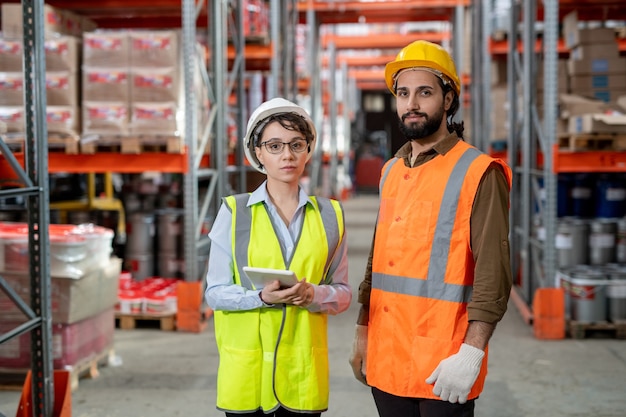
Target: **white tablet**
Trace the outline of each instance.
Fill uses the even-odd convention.
[[[257,289],[261,289],[266,285],[276,280],[280,281],[282,287],[290,287],[296,284],[298,280],[294,272],[289,270],[284,270],[265,268],[261,268],[245,266],[243,270]]]

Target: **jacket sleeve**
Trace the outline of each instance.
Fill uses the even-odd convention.
[[[505,176],[497,163],[493,163],[484,174],[478,189],[471,216],[471,245],[475,263],[473,292],[472,299],[468,305],[468,317],[470,321],[481,321],[489,323],[497,323],[503,316],[506,311],[512,284],[512,277],[510,261],[509,232],[509,186]]]

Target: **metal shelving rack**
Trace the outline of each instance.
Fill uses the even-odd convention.
[[[47,417],[52,416],[54,392],[52,346],[52,318],[50,302],[51,284],[49,266],[49,230],[48,159],[47,140],[45,70],[43,16],[44,0],[22,0],[23,23],[26,127],[25,138],[25,168],[23,169],[0,136],[0,147],[5,158],[19,178],[23,188],[15,190],[0,190],[0,196],[4,198],[18,196],[26,197],[28,214],[29,244],[30,305],[26,304],[0,275],[0,287],[24,314],[28,320],[11,331],[0,336],[0,344],[29,331],[31,335],[31,385],[33,415]]]
[[[620,3],[612,0],[593,2],[570,0],[544,0],[539,11],[537,2],[530,0],[511,0],[508,38],[508,73],[509,133],[507,146],[508,160],[512,167],[514,176],[511,197],[511,237],[512,266],[515,276],[514,295],[525,319],[531,322],[533,313],[529,309],[536,289],[556,286],[557,264],[557,251],[555,243],[557,224],[557,174],[561,172],[624,172],[620,164],[624,153],[613,155],[614,164],[603,163],[604,152],[579,152],[573,161],[571,154],[559,152],[557,145],[557,74],[559,26],[559,14],[579,8],[585,8],[585,18],[600,20],[609,18],[613,12],[616,19],[623,15]],[[543,97],[537,97],[535,81],[538,69],[543,71]],[[536,26],[537,15],[542,15],[543,33],[538,33]],[[539,112],[536,102],[543,98],[543,113]],[[540,51],[522,46],[542,44]],[[543,67],[539,68],[537,63],[539,54],[543,57]]]
[[[557,95],[557,53],[559,0],[544,0],[543,5],[543,25],[542,48],[544,78],[543,93],[543,114],[541,120],[537,107],[536,87],[537,53],[533,47],[522,49],[521,45],[536,45],[538,38],[536,28],[537,4],[532,0],[519,1],[512,0],[510,11],[510,23],[508,37],[508,91],[509,113],[508,159],[513,171],[513,185],[511,193],[511,214],[511,247],[513,272],[518,275],[513,289],[527,304],[531,304],[535,290],[544,287],[553,287],[556,270],[556,250],[554,245],[546,242],[554,242],[556,231],[556,178],[553,167],[553,154],[556,141]],[[541,239],[535,238],[536,221],[540,221],[546,235]],[[543,181],[544,199],[540,195],[539,181]],[[543,167],[538,162],[538,151],[543,155]]]

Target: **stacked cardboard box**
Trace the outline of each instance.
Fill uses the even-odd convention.
[[[83,32],[94,30],[96,26],[93,21],[69,11],[60,9],[49,5],[44,5],[43,20],[44,32],[46,36],[51,36],[59,34],[80,37]],[[23,37],[23,19],[22,14],[23,6],[18,3],[6,3],[1,5],[2,25],[2,30],[5,37],[10,38],[19,39]]]
[[[181,82],[178,33],[174,31],[98,31],[85,34],[83,52],[83,134],[110,135],[151,135],[180,136],[178,119],[181,111]]]
[[[58,34],[49,36],[45,41],[46,71],[45,75],[47,104],[47,127],[49,133],[58,133],[76,136],[80,132],[79,101],[79,86],[78,81],[80,41],[76,37]],[[24,91],[25,81],[22,65],[23,47],[21,39],[2,37],[0,41],[0,119],[7,124],[9,132],[24,132]]]
[[[51,245],[50,251],[51,265],[51,280],[49,302],[52,315],[52,332],[53,360],[55,369],[69,369],[88,360],[104,355],[112,349],[114,328],[114,308],[117,302],[118,281],[121,270],[121,259],[110,257],[112,233],[110,229],[98,228],[102,233],[81,233],[70,230],[81,226],[59,225],[50,225]],[[29,259],[27,230],[19,224],[0,223],[0,272],[11,289],[27,304],[31,297],[31,280],[28,271]],[[0,367],[21,371],[29,368],[31,351],[30,335],[26,333],[0,345]],[[24,314],[6,293],[0,291],[0,332],[4,333],[17,327],[26,321]]]
[[[129,82],[130,53],[129,48],[129,39],[127,31],[97,31],[83,34],[82,98],[83,134],[110,135],[125,135],[129,133],[129,101],[130,97]]]
[[[130,66],[131,82],[130,99],[130,129],[132,134],[140,134],[175,136],[180,136],[178,119],[180,118],[181,82],[178,33],[174,31],[131,31],[130,36],[130,47],[131,55]]]
[[[568,62],[569,89],[570,93],[601,100],[608,102],[614,101],[619,97],[626,94],[626,58],[620,57],[618,45],[615,36],[615,30],[610,28],[581,28],[577,18],[577,12],[573,11],[566,16],[563,23],[563,31],[566,47],[570,49],[570,54]]]

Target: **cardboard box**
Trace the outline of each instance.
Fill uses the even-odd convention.
[[[23,27],[22,4],[18,3],[14,3],[8,4],[6,3],[2,5],[2,31],[4,36],[8,38],[19,39],[23,38]],[[63,11],[48,5],[44,5],[43,16],[44,33],[47,35],[58,33],[65,33],[64,30],[65,25]]]
[[[147,31],[130,31],[130,65],[136,68],[173,67],[178,67],[179,61],[179,51],[178,32],[169,30]]]
[[[25,129],[25,110],[23,106],[0,106],[0,121],[6,125],[6,130],[8,133],[23,132]]]
[[[106,68],[128,68],[130,64],[129,36],[127,31],[96,31],[98,32],[85,33],[83,37],[83,65],[86,66]]]
[[[182,94],[181,88],[179,84],[178,70],[174,67],[157,67],[153,68],[131,68],[131,102],[164,102],[173,101],[178,102]]]
[[[491,64],[491,86],[505,85],[507,82],[508,72],[508,62],[506,58],[492,59]]]
[[[133,102],[131,105],[131,115],[130,128],[131,134],[141,135],[144,134],[172,136],[176,136],[179,134],[177,121],[178,117],[178,108],[175,102],[150,103],[142,102]]]
[[[570,52],[569,60],[590,60],[606,58],[609,59],[619,57],[619,49],[618,44],[614,41],[611,42],[580,45],[573,48]]]
[[[47,106],[66,106],[77,107],[79,102],[78,93],[78,86],[76,73],[68,71],[46,71],[46,90]]]
[[[58,323],[52,323],[52,356],[54,369],[66,369],[103,353],[112,348],[114,343],[115,319],[113,308],[109,308],[104,311],[72,324]],[[0,367],[12,369],[30,369],[31,353],[31,334],[27,332],[0,345]],[[9,331],[23,323],[23,320],[0,320],[0,334]]]
[[[127,68],[108,68],[83,66],[83,70],[82,97],[83,101],[129,102],[130,98],[130,86],[129,82],[130,76]]]
[[[615,41],[615,30],[610,28],[579,28],[579,24],[577,11],[573,11],[564,17],[563,22],[563,36],[566,47],[570,49],[579,45],[585,44],[604,43]]]
[[[69,36],[56,36],[46,39],[44,44],[46,63],[46,71],[65,71],[76,72],[80,68],[79,41],[77,38]],[[23,63],[23,47],[21,39],[10,39],[0,37],[0,71],[11,72],[21,72]]]
[[[45,76],[46,80],[46,97],[48,105],[78,106],[78,90],[76,74],[66,71],[59,71],[57,72],[46,72]],[[2,72],[0,75],[0,106],[19,106],[24,104],[24,91],[25,85],[24,74],[21,72]]]
[[[59,323],[70,324],[80,321],[114,307],[117,302],[117,296],[119,276],[121,272],[121,259],[113,258],[107,266],[87,273],[78,279],[51,277],[51,306],[53,323]],[[30,299],[30,276],[26,273],[3,273],[3,276],[13,290],[28,304]],[[7,296],[4,292],[0,292],[0,322],[23,319],[24,315]]]
[[[61,36],[50,37],[46,39],[44,44],[46,60],[46,71],[61,71],[78,72],[80,68],[80,63],[81,59],[80,54],[81,49],[80,40],[73,36],[63,35]]]
[[[23,104],[24,100],[24,76],[22,72],[2,72],[0,75],[0,106],[19,106]]]
[[[571,94],[561,94],[559,97],[560,117],[564,119],[585,114],[596,113],[603,113],[609,109],[609,106],[604,102],[600,100],[588,98]]]
[[[600,58],[576,60],[570,59],[567,61],[568,67],[568,73],[572,76],[579,75],[592,74],[592,75],[613,73],[618,74],[626,74],[626,57],[614,57],[612,58]]]
[[[77,106],[46,106],[47,128],[48,132],[52,132],[76,135],[80,133],[80,114]],[[25,111],[24,106],[8,106],[0,107],[0,121],[6,124],[8,133],[18,133],[25,132]]]
[[[49,106],[46,106],[47,127],[48,133],[58,133],[76,136],[80,134],[80,112],[78,106],[71,106],[67,105],[63,106]]]
[[[589,114],[585,114],[569,118],[569,124],[568,133],[626,133],[626,115]]]
[[[21,40],[13,40],[0,37],[0,71],[5,72],[18,72],[22,71],[23,49]]]
[[[582,96],[603,101],[607,103],[613,102],[626,93],[626,88],[619,89],[598,89],[578,90],[578,94]]]
[[[579,94],[576,90],[605,89],[626,89],[626,73],[621,74],[590,74],[576,75],[569,77],[570,89],[573,94]]]
[[[82,106],[82,120],[83,134],[110,135],[126,135],[129,131],[129,110],[128,103],[123,101],[106,102],[94,101],[83,101]]]

